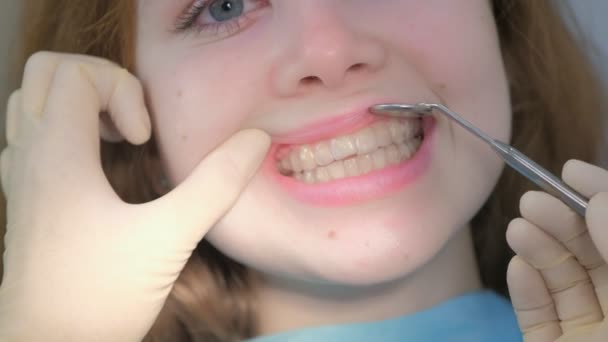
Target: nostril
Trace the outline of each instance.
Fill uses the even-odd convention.
[[[307,76],[309,77],[304,77],[301,81],[302,84],[306,85],[310,85],[321,82],[320,78],[316,76]]]
[[[353,65],[347,70],[350,71],[355,72],[359,71],[363,69],[365,69],[365,63],[358,63]]]
[[[331,72],[324,75],[325,77],[320,76],[312,75],[307,76],[300,79],[300,84],[304,86],[313,86],[323,84],[327,86],[334,86],[340,82],[345,75],[345,73],[335,73]],[[355,72],[355,73],[366,69],[368,65],[365,63],[357,63],[352,65],[346,70],[346,74],[348,73]]]

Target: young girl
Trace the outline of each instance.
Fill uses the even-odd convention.
[[[608,304],[608,234],[604,228],[608,219],[608,172],[580,161],[567,162],[562,175],[575,188],[591,198],[585,221],[552,196],[531,190],[529,182],[507,169],[488,147],[438,114],[421,120],[374,117],[367,109],[376,103],[442,102],[492,136],[509,142],[557,174],[570,157],[592,162],[599,152],[601,91],[587,62],[550,1],[466,0],[403,1],[161,0],[34,0],[24,2],[24,75],[7,108],[7,146],[1,156],[2,185],[8,202],[3,281],[0,287],[0,341],[231,341],[258,337],[257,341],[520,341],[515,312],[525,341],[605,341],[608,337],[604,314]],[[506,266],[512,255],[504,238],[507,225],[510,245],[517,254],[508,272],[513,308],[506,298]]]

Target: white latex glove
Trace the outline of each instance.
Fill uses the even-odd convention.
[[[100,159],[99,111],[108,111],[121,134],[132,144],[143,144],[151,135],[150,121],[144,102],[141,85],[130,73],[107,61],[87,56],[50,53],[38,53],[27,62],[22,89],[11,95],[7,116],[7,147],[1,154],[2,187],[7,198],[8,222],[5,240],[4,277],[0,290],[0,341],[15,341],[137,341],[143,338],[155,320],[180,272],[199,242],[216,221],[228,211],[261,163],[270,144],[269,136],[258,130],[241,131],[208,155],[185,181],[165,196],[153,202],[139,205],[125,204],[114,192],[102,171]]]
[[[606,261],[608,257],[608,171],[580,161],[570,161],[564,167],[562,174],[564,181],[590,199],[585,219],[581,217],[560,201],[544,192],[530,192],[521,197],[520,208],[523,218],[512,221],[507,232],[507,240],[517,255],[509,265],[508,280],[511,297],[525,342],[608,342],[608,268]]]

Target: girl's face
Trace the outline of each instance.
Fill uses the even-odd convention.
[[[423,120],[381,119],[367,112],[370,105],[386,102],[442,102],[497,139],[509,140],[511,121],[508,88],[490,3],[486,0],[232,0],[199,1],[185,0],[141,0],[138,8],[137,73],[145,85],[155,126],[155,134],[170,183],[177,184],[184,180],[203,158],[232,134],[246,128],[258,128],[270,134],[274,144],[264,164],[231,211],[206,236],[222,252],[254,268],[273,275],[317,282],[350,285],[368,285],[393,280],[410,274],[437,254],[456,231],[463,229],[489,196],[503,165],[487,147],[442,116]]]

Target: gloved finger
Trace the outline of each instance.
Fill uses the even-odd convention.
[[[151,217],[155,223],[153,231],[149,229],[143,234],[155,234],[157,240],[163,242],[164,248],[176,248],[180,250],[171,252],[187,258],[207,232],[234,204],[264,159],[270,145],[270,136],[259,130],[249,129],[238,132],[204,158],[188,177],[169,193],[157,200],[137,207],[145,213],[137,213],[142,217]]]
[[[604,260],[608,260],[608,234],[607,230],[608,226],[608,192],[601,192],[592,197],[587,208],[586,220],[589,232],[600,253],[603,255]],[[608,312],[608,283],[604,282],[597,285],[596,291],[598,292],[598,296],[604,305],[605,312]]]
[[[23,94],[22,90],[14,91],[8,101],[6,116],[6,125],[5,130],[7,142],[8,145],[14,148],[20,147],[24,147],[24,141],[27,141],[32,133],[39,124],[38,120],[31,116],[23,115]]]
[[[87,167],[100,171],[99,140],[99,111],[109,111],[120,132],[132,143],[141,144],[148,140],[151,134],[150,120],[144,103],[142,87],[138,80],[125,70],[113,66],[82,64],[81,62],[68,60],[60,63],[57,68],[50,91],[45,112],[41,120],[49,127],[45,132],[48,136],[44,143],[48,146],[48,151],[61,154],[62,160],[79,161],[83,170]],[[92,175],[91,170],[87,170],[87,174]]]
[[[7,106],[5,128],[5,134],[8,145],[16,144],[18,134],[19,114],[21,112],[22,94],[20,89],[13,92],[9,98]]]
[[[562,335],[562,331],[552,298],[539,271],[516,255],[509,264],[507,272],[507,281],[509,288],[509,293],[523,337],[524,342],[553,342]]]
[[[10,147],[5,147],[2,151],[0,155],[0,173],[2,190],[4,195],[5,199],[9,199],[9,187],[10,183],[9,182],[10,178],[9,169],[10,165],[11,153]]]
[[[608,192],[608,171],[594,165],[577,160],[569,160],[564,166],[562,172],[562,177],[565,182],[579,192],[589,198],[600,192]]]
[[[598,251],[602,256],[604,261],[608,260],[608,233],[606,229],[608,217],[606,217],[608,210],[608,204],[604,192],[608,192],[608,171],[594,165],[577,160],[570,160],[565,165],[562,171],[562,177],[566,183],[590,199],[585,220],[592,240]],[[596,286],[596,290],[605,312],[608,312],[608,289],[605,281],[599,282]]]
[[[15,113],[25,119],[38,119],[41,117],[47,102],[51,85],[57,68],[59,64],[65,61],[73,61],[73,62],[104,67],[114,67],[119,68],[117,65],[110,61],[93,56],[84,55],[68,54],[42,51],[34,54],[27,61],[24,73],[23,82],[23,92],[27,100],[23,108]],[[107,122],[100,116],[99,135],[105,140],[111,142],[118,142],[125,139],[114,126],[112,122]]]
[[[23,103],[23,112],[36,118],[40,118],[44,111],[52,82],[57,68],[60,63],[65,60],[72,60],[80,62],[103,66],[111,66],[113,63],[97,57],[82,55],[67,54],[52,52],[42,51],[34,54],[28,58],[25,66],[22,83],[23,98],[27,100]]]
[[[557,240],[568,249],[587,271],[595,287],[600,304],[605,315],[608,311],[608,288],[608,266],[596,247],[590,236],[585,220],[562,202],[556,198],[544,192],[529,192],[523,195],[520,202],[520,209],[522,216]]]
[[[608,225],[608,192],[601,192],[592,197],[590,200],[587,211],[586,220],[590,233],[593,239],[604,259],[608,259],[608,231],[607,233]]]
[[[510,223],[507,233],[507,240],[514,251],[529,264],[538,269],[555,304],[557,314],[560,320],[560,325],[564,333],[571,330],[603,320],[603,315],[591,281],[586,271],[565,247],[546,233],[525,219],[516,219]]]

